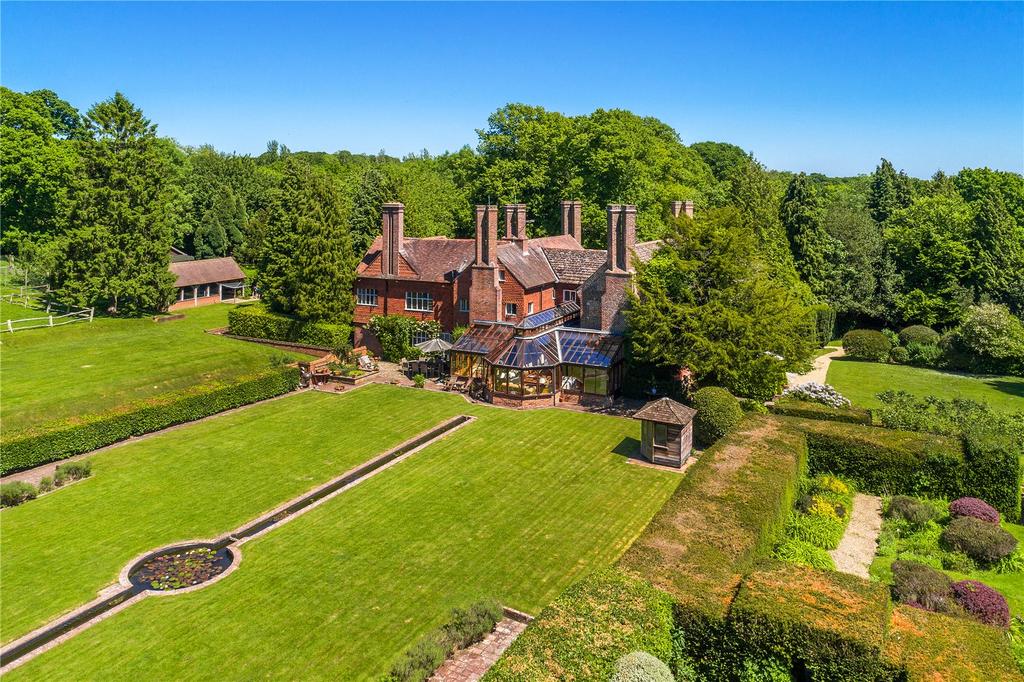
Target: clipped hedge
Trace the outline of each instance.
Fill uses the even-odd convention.
[[[892,344],[888,338],[880,332],[872,330],[862,330],[858,329],[847,332],[842,339],[843,348],[848,356],[855,359],[880,362],[884,362],[888,359]]]
[[[709,446],[722,437],[736,426],[743,418],[744,414],[739,402],[727,389],[713,386],[699,389],[693,396],[693,406],[697,411],[694,422],[695,426],[695,437],[701,445]]]
[[[768,408],[774,414],[812,419],[862,424],[870,424],[872,419],[870,410],[853,407],[846,407],[836,408],[814,402],[784,398],[777,401]]]
[[[730,611],[730,624],[735,646],[743,655],[761,659],[772,658],[786,662],[791,669],[805,669],[814,681],[869,681],[898,678],[898,668],[882,656],[890,605],[888,587],[846,574],[817,570],[781,562],[765,561],[745,577]]]
[[[968,495],[982,499],[1010,518],[1020,518],[1021,463],[1010,440],[989,435],[969,435],[963,438],[872,427],[864,425],[805,419],[786,418],[806,434],[811,472],[832,472],[853,480],[859,488],[876,494],[907,495],[951,499]]]
[[[538,615],[483,678],[484,682],[550,679],[569,680],[607,680],[614,672],[618,658],[635,651],[644,651],[667,663],[672,661],[673,653],[673,615],[671,599],[643,580],[631,578],[615,570],[605,570],[594,574],[570,586]]]
[[[0,471],[4,475],[103,447],[116,442],[286,393],[298,387],[300,378],[298,368],[281,367],[243,378],[229,384],[216,383],[170,393],[122,406],[114,410],[88,416],[53,422],[0,439],[1,454]]]
[[[739,579],[758,557],[767,555],[778,541],[796,497],[799,480],[807,466],[803,435],[774,417],[749,415],[739,426],[696,460],[673,494],[619,561],[620,568],[661,588],[688,609],[717,619],[723,617]]]
[[[352,328],[348,325],[308,322],[271,312],[261,305],[243,305],[230,310],[228,314],[229,330],[231,334],[251,338],[299,343],[328,350],[332,350],[343,347],[351,341]]]

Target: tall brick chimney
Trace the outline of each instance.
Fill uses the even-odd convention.
[[[674,218],[678,218],[682,215],[685,215],[690,218],[694,218],[694,204],[692,200],[681,201],[677,200],[671,202],[671,211]]]
[[[498,217],[497,207],[492,205],[476,205],[476,263],[479,265],[494,266],[495,262],[498,243],[498,233],[497,229]]]
[[[496,206],[479,204],[476,208],[476,260],[470,269],[471,276],[469,297],[470,309],[470,321],[482,320],[487,321],[497,321],[502,319],[502,294],[499,280],[496,253],[498,242],[497,230],[498,210]]]
[[[506,233],[506,238],[516,244],[522,251],[526,252],[527,227],[526,208],[526,204],[509,204],[504,206]]]
[[[607,207],[608,225],[608,270],[614,272],[632,272],[632,253],[635,243],[636,206],[612,204]]]
[[[387,277],[397,277],[398,273],[400,257],[399,253],[402,247],[404,238],[404,205],[400,203],[385,203],[382,208],[382,233],[381,274]]]
[[[563,200],[561,203],[561,218],[562,234],[572,236],[576,242],[582,244],[582,228],[581,223],[582,201],[567,201]]]

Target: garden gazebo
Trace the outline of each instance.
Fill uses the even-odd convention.
[[[663,398],[650,402],[634,414],[634,418],[641,421],[641,454],[652,463],[680,468],[689,457],[692,450],[692,421],[697,411],[668,398]]]

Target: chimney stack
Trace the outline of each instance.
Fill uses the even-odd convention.
[[[671,211],[674,218],[678,218],[683,214],[692,219],[694,216],[694,204],[692,200],[680,201],[671,201]]]
[[[608,225],[608,267],[610,272],[627,272],[632,271],[632,253],[635,243],[636,205],[626,205],[612,204],[607,207]]]
[[[571,236],[578,243],[582,244],[582,230],[581,221],[582,201],[562,201],[561,203],[561,216],[562,234]]]
[[[476,264],[486,266],[494,266],[495,262],[498,237],[497,225],[498,221],[498,213],[497,206],[491,205],[476,205]]]
[[[404,235],[404,205],[400,203],[384,203],[382,209],[382,236],[381,273],[386,277],[398,277],[400,254],[403,245]]]
[[[527,229],[526,220],[526,204],[509,204],[504,206],[505,214],[506,238],[515,243],[524,253],[526,250]]]

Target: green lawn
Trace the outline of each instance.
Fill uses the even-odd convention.
[[[205,334],[204,329],[226,326],[229,305],[215,305],[191,309],[184,320],[156,323],[149,317],[137,319],[96,318],[94,322],[8,333],[0,335],[0,379],[3,389],[0,415],[5,431],[16,431],[53,419],[70,417],[104,410],[135,400],[213,380],[225,380],[270,367],[269,358],[281,352],[266,346]]]
[[[963,398],[986,402],[994,409],[1006,411],[1024,411],[1024,378],[1004,376],[975,376],[900,365],[866,362],[840,358],[830,362],[827,381],[857,406],[868,408],[881,406],[875,395],[888,390],[903,390],[918,396],[932,395],[944,399]]]
[[[581,575],[614,562],[681,480],[680,475],[630,464],[622,453],[636,453],[639,424],[627,419],[557,410],[520,412],[468,405],[460,397],[391,387],[361,388],[378,403],[363,415],[360,430],[370,414],[399,414],[395,401],[419,400],[417,411],[438,421],[451,412],[477,414],[477,421],[289,523],[242,547],[242,565],[226,579],[194,593],[143,600],[10,673],[11,679],[187,678],[192,679],[366,679],[378,677],[398,654],[429,629],[444,621],[450,608],[487,596],[534,613]],[[348,397],[325,396],[320,407],[325,421],[343,425],[336,412]],[[84,492],[75,509],[86,516],[104,501]],[[192,427],[167,435],[195,443]],[[68,538],[77,531],[66,526],[53,535]],[[18,598],[19,591],[6,584],[7,600]],[[98,486],[106,474],[101,466],[92,485]],[[309,451],[297,441],[295,450]]]
[[[116,581],[118,573],[131,558],[147,550],[180,541],[217,536],[458,413],[464,401],[425,401],[422,393],[372,386],[340,396],[307,392],[92,455],[94,474],[91,478],[0,514],[3,532],[0,536],[0,583],[3,587],[1,640],[5,642],[94,597],[100,589]],[[370,418],[386,409],[390,413],[387,419]]]

